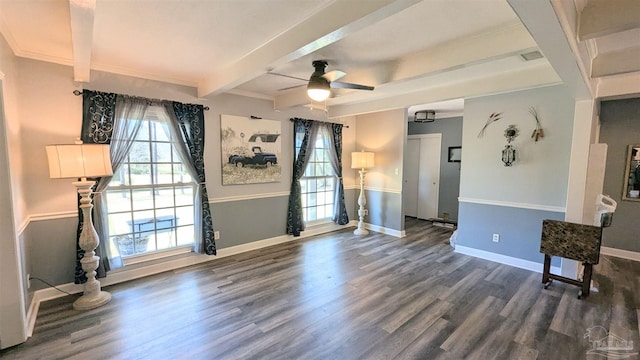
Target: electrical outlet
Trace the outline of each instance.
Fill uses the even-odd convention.
[[[497,243],[497,241],[498,243],[500,239],[500,235],[495,233],[493,235],[492,241]]]
[[[31,278],[30,274],[27,274],[27,288],[29,289],[31,286]]]
[[[220,232],[218,231],[214,231],[214,240],[219,240],[220,238]]]

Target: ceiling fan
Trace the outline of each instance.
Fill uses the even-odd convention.
[[[366,90],[370,91],[375,89],[371,86],[334,81],[346,75],[344,72],[337,70],[325,73],[325,69],[329,63],[323,60],[317,60],[312,62],[312,64],[315,70],[310,77],[307,87],[308,96],[315,101],[324,101],[330,96],[330,88],[338,88],[347,89]]]
[[[370,91],[375,90],[373,86],[364,85],[335,81],[346,75],[346,73],[339,70],[324,72],[328,64],[325,60],[316,60],[312,62],[312,64],[315,70],[309,78],[307,86],[307,94],[312,100],[320,102],[326,100],[330,95],[330,88],[344,89],[366,90]],[[286,75],[274,73],[272,72],[273,75],[279,75],[306,81],[306,79],[303,79]],[[285,90],[290,88],[280,89]]]

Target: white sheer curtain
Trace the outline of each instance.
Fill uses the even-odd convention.
[[[167,136],[171,139],[175,150],[190,176],[196,182],[198,178],[198,173],[192,162],[190,154],[179,126],[179,122],[167,111],[165,106],[154,106],[154,110],[157,110],[158,120],[166,125]],[[202,223],[203,219],[202,212],[202,198],[201,194],[202,186],[199,182],[195,188],[194,199],[194,252],[202,252],[198,247],[200,242],[195,239],[202,239],[203,235],[203,228]]]
[[[144,118],[149,106],[149,101],[146,99],[122,95],[118,95],[116,102],[112,136],[110,142],[110,153],[113,171],[115,174],[126,159],[142,124]],[[109,261],[106,264],[107,270],[117,268],[123,265],[117,246],[110,246],[110,242],[107,223],[107,210],[103,195],[103,191],[107,188],[113,176],[108,176],[100,179],[96,186],[93,200],[94,204],[94,225],[101,242],[100,246],[101,254],[106,255]]]
[[[349,221],[344,198],[344,189],[342,173],[342,124],[339,124],[324,122],[319,123],[319,132],[324,135],[323,138],[325,148],[329,150],[329,158],[336,181],[334,199],[334,205],[332,217],[333,222],[340,225],[346,225]]]

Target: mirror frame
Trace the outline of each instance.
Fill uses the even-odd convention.
[[[631,201],[636,201],[640,202],[640,197],[633,197],[629,196],[630,189],[629,188],[629,180],[632,168],[635,161],[636,168],[640,165],[640,144],[632,144],[628,146],[626,161],[625,164],[625,170],[624,183],[622,191],[622,200]],[[640,179],[636,178],[635,180],[636,182],[636,189],[640,190]],[[636,154],[635,158],[632,158],[634,149],[636,150]]]

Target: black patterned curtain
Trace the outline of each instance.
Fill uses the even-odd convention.
[[[297,118],[293,119],[294,125],[294,155],[291,187],[288,205],[287,224],[286,232],[291,235],[300,236],[300,232],[305,229],[305,225],[303,217],[303,212],[301,194],[301,186],[299,181],[302,177],[308,164],[311,152],[314,146],[314,142],[318,129],[318,125],[316,121]],[[299,148],[299,151],[295,151]]]
[[[208,255],[216,255],[217,251],[214,239],[214,232],[206,185],[204,162],[204,147],[205,143],[204,120],[204,110],[202,105],[186,104],[164,100],[163,105],[166,111],[173,122],[179,126],[180,134],[188,150],[190,158],[182,161],[188,160],[195,169],[197,174],[198,184],[195,205],[196,216],[194,218],[196,234],[196,239],[203,239],[198,249]]]
[[[344,198],[344,188],[342,174],[342,131],[343,125],[335,123],[325,123],[323,126],[329,134],[330,148],[330,161],[334,174],[337,178],[337,183],[334,201],[334,205],[332,221],[340,225],[346,225],[349,221]]]
[[[83,90],[83,116],[81,134],[81,140],[85,143],[110,144],[113,128],[117,94],[111,93],[100,92],[89,90]],[[87,281],[85,273],[81,266],[80,260],[84,257],[84,252],[79,245],[79,238],[82,231],[83,218],[82,211],[78,207],[78,213],[79,221],[77,230],[76,249],[76,264],[74,276],[74,282],[78,285]],[[108,259],[102,255],[104,241],[95,251],[97,256],[101,257],[97,271],[97,277],[104,277],[108,268]],[[78,206],[80,203],[80,197],[78,194]]]

